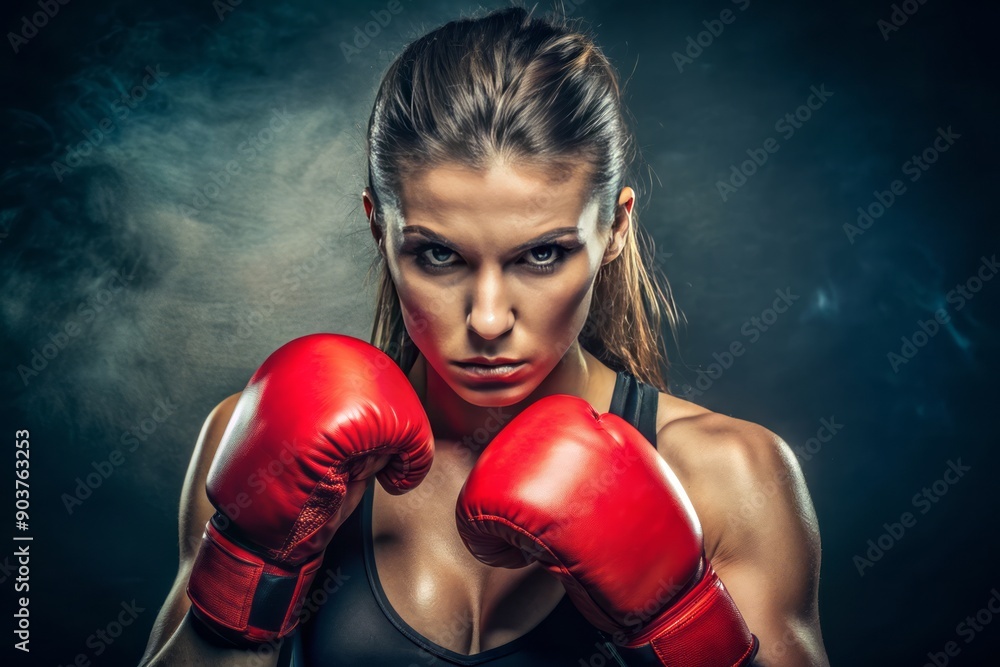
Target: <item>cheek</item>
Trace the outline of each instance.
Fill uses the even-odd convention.
[[[534,335],[538,337],[537,343],[551,349],[552,356],[560,358],[576,339],[586,322],[592,297],[594,273],[587,264],[582,263],[577,270],[564,272],[561,280],[555,280],[541,289],[534,292],[528,302],[528,310],[524,312],[525,320],[535,323],[531,328]]]
[[[414,277],[411,272],[405,271],[397,274],[396,287],[401,307],[403,320],[410,338],[423,350],[428,350],[433,347],[434,342],[440,340],[446,328],[455,326],[457,316],[459,322],[463,321],[457,311],[457,301],[454,291],[444,288],[440,284]]]

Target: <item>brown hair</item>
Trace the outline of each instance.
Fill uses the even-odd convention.
[[[380,84],[369,121],[367,135],[368,183],[374,205],[375,224],[385,232],[386,210],[400,212],[400,180],[410,171],[452,162],[483,170],[495,159],[529,162],[557,169],[582,162],[589,167],[590,186],[598,202],[599,232],[609,236],[620,191],[626,184],[635,144],[626,126],[616,71],[590,37],[571,27],[565,17],[539,18],[520,7],[510,7],[480,17],[452,21],[415,40],[391,63]],[[668,284],[651,263],[652,241],[637,226],[635,211],[622,254],[598,270],[589,316],[578,338],[582,347],[616,371],[623,370],[666,393],[668,364],[661,328],[664,318],[676,337],[678,314]],[[371,342],[407,370],[418,352],[406,332],[396,291],[383,256],[378,253],[369,272],[378,269],[377,301]]]

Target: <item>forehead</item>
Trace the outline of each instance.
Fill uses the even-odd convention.
[[[470,225],[478,229],[491,228],[514,233],[519,229],[535,230],[541,226],[584,225],[593,217],[596,223],[596,202],[592,202],[589,180],[589,168],[583,165],[569,165],[558,168],[526,164],[512,165],[495,162],[486,170],[476,170],[463,165],[449,164],[421,170],[403,179],[400,202],[405,223],[433,226],[455,234]]]

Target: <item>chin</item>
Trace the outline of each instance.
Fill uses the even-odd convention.
[[[449,377],[446,381],[454,392],[463,400],[472,405],[485,408],[512,406],[528,399],[537,388],[537,384],[531,376],[520,381],[504,385],[500,383],[478,386],[466,383],[461,378]]]
[[[463,392],[462,397],[465,401],[478,407],[487,408],[498,408],[511,406],[522,402],[526,397],[520,395],[508,398],[497,395],[486,395],[481,392],[472,392],[470,396]]]
[[[479,390],[463,385],[451,387],[458,396],[468,403],[483,408],[512,406],[523,401],[531,394],[531,387],[521,384],[504,389]]]

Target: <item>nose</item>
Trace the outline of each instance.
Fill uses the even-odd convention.
[[[485,340],[492,340],[502,335],[511,329],[514,323],[514,313],[508,298],[502,275],[502,269],[492,270],[484,268],[476,281],[467,318],[467,327]]]

